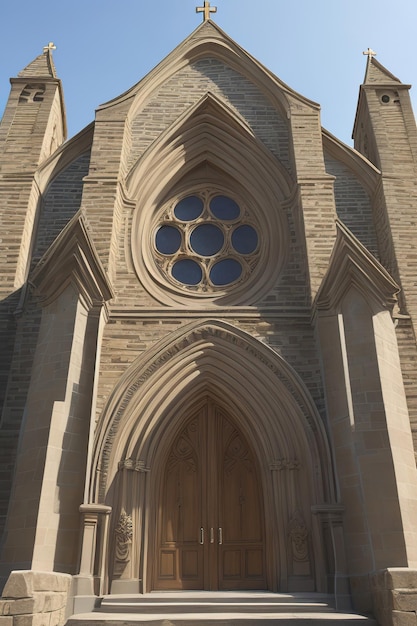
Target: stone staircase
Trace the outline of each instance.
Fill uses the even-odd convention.
[[[192,626],[196,624],[203,626],[252,626],[259,625],[272,626],[273,624],[297,626],[306,626],[310,624],[329,626],[346,624],[350,626],[379,626],[374,619],[356,614],[337,612],[331,605],[331,596],[316,594],[276,594],[265,592],[176,592],[159,593],[155,592],[150,594],[130,596],[125,595],[105,596],[94,612],[70,616],[66,626]]]

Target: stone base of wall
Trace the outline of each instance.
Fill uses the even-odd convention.
[[[0,626],[63,626],[66,619],[66,610],[72,577],[66,574],[44,572],[26,571],[12,571],[4,588],[0,603]]]
[[[375,616],[381,626],[417,626],[417,570],[406,568],[389,568],[378,572],[370,577]]]

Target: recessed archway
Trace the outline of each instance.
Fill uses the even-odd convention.
[[[292,368],[268,347],[226,323],[206,321],[192,324],[179,330],[134,364],[120,382],[103,416],[101,441],[97,442],[96,462],[100,479],[96,485],[95,501],[105,502],[113,507],[115,525],[121,514],[130,516],[133,532],[129,555],[112,567],[112,575],[121,590],[124,581],[141,580],[143,589],[148,591],[154,586],[149,556],[155,554],[155,525],[158,505],[155,500],[166,464],[166,456],[178,434],[201,402],[212,402],[239,431],[250,445],[259,473],[262,494],[266,537],[266,586],[273,590],[303,589],[311,591],[317,588],[316,580],[323,577],[324,561],[322,539],[311,513],[311,506],[333,501],[332,473],[325,434],[310,397]],[[302,533],[304,545],[303,555],[295,554],[291,537],[294,532]]]

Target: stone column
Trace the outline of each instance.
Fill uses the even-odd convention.
[[[330,534],[333,553],[334,567],[334,586],[335,606],[336,610],[342,611],[351,609],[351,601],[346,554],[343,525],[343,517],[345,509],[342,505],[335,504],[317,505],[312,507],[313,514],[317,515],[319,519],[323,538],[328,532]]]
[[[73,578],[73,590],[74,600],[73,613],[89,612],[94,606],[96,596],[107,593],[108,575],[109,518],[112,510],[110,506],[95,504],[84,504],[79,507],[82,518],[82,539],[79,574]]]

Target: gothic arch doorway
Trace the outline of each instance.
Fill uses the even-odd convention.
[[[332,511],[336,503],[331,462],[324,429],[310,396],[289,364],[265,345],[223,321],[192,322],[165,339],[135,362],[120,381],[103,413],[96,443],[92,502],[109,504],[113,511],[109,537],[109,573],[112,593],[131,593],[134,589],[148,592],[156,588],[182,588],[186,585],[207,588],[267,588],[273,591],[326,591],[332,576]],[[218,466],[222,440],[219,434],[230,423],[251,453],[257,479],[247,489],[257,493],[261,520],[257,522],[263,531],[261,544],[243,557],[241,545],[224,557],[225,548],[216,548],[216,554],[209,553],[212,527],[214,543],[218,540],[219,527],[225,534],[225,524],[218,511],[223,493],[218,484],[225,481]],[[170,460],[187,425],[204,408],[207,412],[201,437],[210,447],[198,447],[194,454],[207,461],[196,484],[183,472],[183,480],[189,480],[195,492],[209,493],[208,478],[214,484],[215,493],[201,503],[191,539],[195,543],[201,540],[200,529],[204,528],[204,542],[186,553],[180,534],[168,534],[167,525],[174,524],[160,513],[161,507],[171,507],[171,520],[179,515],[174,487],[164,488],[171,476]],[[224,416],[224,420],[210,418],[216,411]],[[214,471],[207,460],[217,459]],[[208,519],[207,512],[215,510],[216,517]],[[238,513],[230,511],[231,518],[239,520]]]
[[[155,540],[153,544],[153,588],[161,590],[198,589],[215,590],[266,589],[265,538],[263,494],[257,459],[250,443],[231,415],[208,397],[186,417],[170,442],[164,449],[155,506]]]

